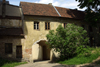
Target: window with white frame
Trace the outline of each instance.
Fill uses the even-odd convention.
[[[35,30],[39,30],[39,22],[35,21],[34,24],[34,28]]]

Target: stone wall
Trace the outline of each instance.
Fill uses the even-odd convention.
[[[1,19],[0,22],[0,27],[9,27],[7,28],[12,27],[21,27],[22,25],[22,21],[21,20],[11,19]]]
[[[10,58],[14,60],[17,60],[19,58],[16,58],[16,46],[18,46],[22,45],[22,51],[23,49],[23,47],[24,39],[19,37],[7,36],[3,36],[5,37],[0,37],[0,56],[4,58],[8,58],[9,59]],[[12,43],[12,54],[6,54],[5,51],[5,43]],[[23,51],[22,53],[23,56]],[[22,58],[23,58],[23,57],[22,56]],[[21,59],[20,60],[21,62]]]

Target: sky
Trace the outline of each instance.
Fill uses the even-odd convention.
[[[55,6],[67,8],[74,9],[78,8],[76,9],[84,11],[85,9],[86,8],[82,9],[81,9],[76,5],[80,4],[74,0],[6,0],[9,1],[10,4],[17,5],[17,7],[20,3],[20,1],[29,2],[33,3],[31,2],[36,3],[48,4],[51,3]]]

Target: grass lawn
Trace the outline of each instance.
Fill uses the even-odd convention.
[[[94,52],[89,55],[90,56],[81,55],[83,56],[77,56],[67,60],[62,61],[58,61],[58,63],[70,65],[75,65],[87,63],[91,63],[93,60],[97,59],[100,55],[100,48],[96,48],[91,51],[92,53],[92,51]],[[96,64],[100,64],[100,60],[96,62]]]
[[[0,67],[12,67],[23,64],[26,64],[28,62],[20,62],[10,61],[3,59],[0,58]]]

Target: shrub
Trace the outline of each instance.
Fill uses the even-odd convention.
[[[83,45],[86,45],[88,42],[87,31],[82,28],[82,27],[74,25],[75,24],[69,24],[69,22],[66,26],[66,28],[63,28],[60,24],[58,27],[56,30],[57,31],[51,30],[48,32],[50,33],[46,35],[48,36],[46,36],[48,40],[48,44],[50,44],[50,47],[55,49],[56,52],[60,52],[61,55],[60,56],[61,60],[63,60],[73,57],[81,51],[82,50],[83,51],[85,51],[81,49],[85,46]]]

